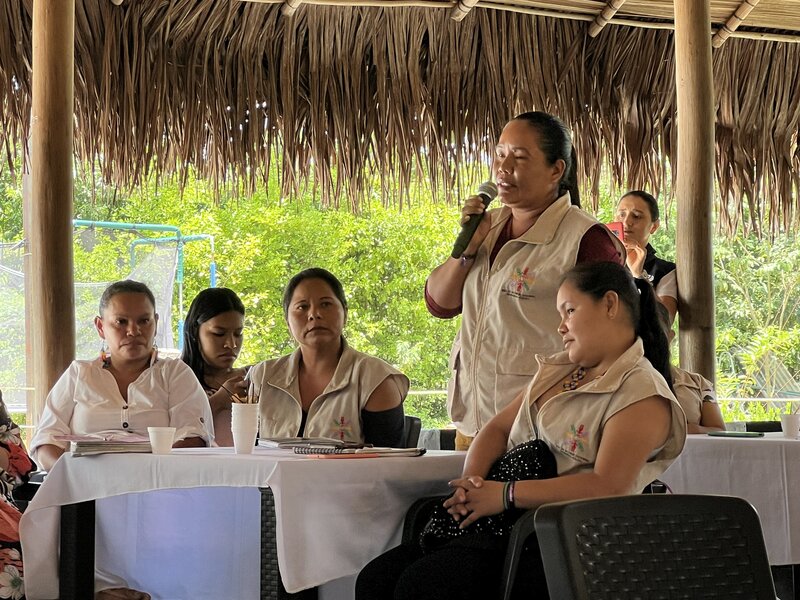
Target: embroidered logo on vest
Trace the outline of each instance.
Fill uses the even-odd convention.
[[[511,278],[507,281],[503,287],[504,292],[509,295],[520,298],[533,297],[533,294],[528,293],[535,280],[533,274],[529,272],[530,268],[526,267],[522,270],[515,268]]]
[[[565,446],[569,453],[574,454],[578,451],[584,451],[584,442],[586,438],[586,430],[584,425],[582,424],[577,427],[573,424],[567,434],[565,441]]]
[[[352,425],[350,421],[343,416],[333,421],[332,434],[330,437],[343,441],[347,440],[348,436],[352,436]]]

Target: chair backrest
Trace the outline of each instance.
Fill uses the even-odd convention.
[[[404,439],[403,437],[404,448],[416,448],[418,444],[421,430],[421,419],[418,417],[409,415],[405,415],[404,420]]]
[[[551,598],[562,600],[595,600],[627,598],[682,598],[772,600],[776,598],[759,519],[753,507],[743,499],[726,496],[694,495],[638,495],[543,505],[535,513],[535,526]]]

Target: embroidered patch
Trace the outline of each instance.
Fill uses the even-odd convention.
[[[332,435],[330,437],[344,441],[350,437],[352,433],[352,425],[350,421],[343,416],[333,421]]]
[[[533,294],[528,294],[535,280],[535,279],[528,266],[523,269],[515,268],[512,275],[503,287],[504,291],[509,295],[520,298],[529,297],[533,297]]]
[[[582,452],[584,449],[584,442],[586,439],[586,430],[584,425],[582,424],[577,427],[573,424],[567,434],[565,441],[565,445],[569,452],[573,454],[578,451]]]

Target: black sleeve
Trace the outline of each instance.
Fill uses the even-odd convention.
[[[402,403],[392,409],[374,412],[362,409],[361,414],[365,443],[383,447],[403,447],[404,439],[404,415]]]

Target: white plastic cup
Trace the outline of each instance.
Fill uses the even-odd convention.
[[[784,437],[792,439],[798,439],[800,436],[800,414],[781,414],[781,426]]]
[[[234,402],[231,406],[231,428],[235,451],[238,454],[251,454],[255,445],[258,428],[259,407],[257,403],[238,403]]]
[[[168,454],[171,452],[176,430],[176,427],[148,427],[148,433],[151,446],[151,450],[153,454]]]

